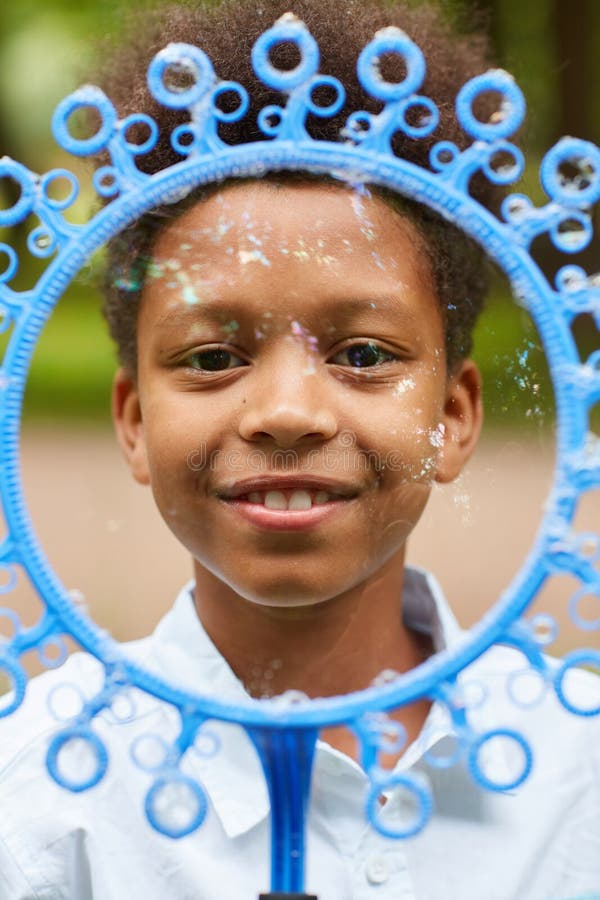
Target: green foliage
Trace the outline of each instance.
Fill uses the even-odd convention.
[[[484,386],[484,404],[487,423],[493,427],[514,427],[543,430],[553,424],[554,416],[552,386],[545,357],[537,332],[529,315],[513,301],[507,290],[499,287],[493,293],[475,330],[475,346],[473,356],[482,373]]]
[[[24,420],[40,419],[110,420],[110,386],[116,366],[114,350],[101,315],[99,298],[90,287],[74,286],[60,302],[48,322],[36,349],[28,381],[24,403]]]

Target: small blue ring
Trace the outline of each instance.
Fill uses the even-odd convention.
[[[586,619],[581,616],[578,610],[579,604],[584,597],[595,592],[587,587],[583,587],[576,591],[571,597],[568,604],[569,614],[573,622],[579,629],[587,631],[592,631],[600,629],[600,615],[593,619]],[[596,591],[596,599],[600,607],[600,597]]]
[[[425,77],[426,69],[425,57],[419,47],[400,29],[391,27],[382,30],[362,51],[358,59],[357,68],[359,79],[366,91],[376,98],[385,101],[396,101],[407,97],[420,88]],[[407,71],[405,78],[399,83],[386,82],[380,76],[377,65],[378,60],[384,53],[395,53],[403,57]]]
[[[568,253],[576,253],[587,247],[593,235],[593,227],[589,216],[577,209],[568,209],[552,227],[549,232],[554,245],[563,252]],[[577,230],[569,232],[561,231],[561,227],[570,221],[577,222],[580,227]]]
[[[10,158],[0,159],[0,179],[5,178],[14,180],[19,186],[21,194],[18,200],[12,207],[0,210],[0,227],[11,227],[24,220],[32,212],[35,196],[35,182],[31,174],[25,167]]]
[[[407,101],[402,110],[403,122],[403,130],[409,137],[420,138],[425,137],[431,134],[435,129],[439,122],[439,112],[435,103],[427,97],[421,96],[415,96]],[[411,109],[418,107],[424,107],[428,110],[429,116],[429,120],[425,123],[421,125],[412,125],[407,122],[406,115]]]
[[[75,793],[84,791],[94,786],[103,778],[108,766],[108,754],[105,746],[98,736],[89,728],[84,726],[75,726],[60,733],[53,738],[48,749],[46,761],[48,770],[54,780],[63,787]],[[64,777],[59,771],[58,762],[59,753],[70,740],[84,740],[96,756],[96,769],[86,780],[78,781]]]
[[[241,85],[233,81],[221,81],[213,93],[212,100],[212,111],[215,118],[222,122],[234,122],[240,120],[246,113],[249,107],[249,96],[247,90]],[[218,108],[216,104],[217,99],[223,94],[230,92],[237,93],[240,101],[239,106],[234,110],[228,113]]]
[[[513,79],[508,73],[502,70],[491,70],[468,81],[459,91],[456,101],[456,108],[459,121],[468,134],[474,138],[489,141],[494,139],[505,138],[512,134],[519,128],[523,121],[525,113],[525,102],[522,92]],[[503,104],[508,103],[507,113],[500,121],[483,123],[475,117],[472,107],[473,102],[479,95],[488,92],[499,92],[503,97]]]
[[[74,173],[66,169],[61,168],[50,171],[41,178],[40,185],[47,199],[48,205],[54,209],[59,211],[63,211],[73,204],[79,195],[79,184],[77,178]],[[60,179],[64,179],[68,181],[70,185],[70,191],[66,197],[61,200],[51,198],[48,193],[49,188],[53,181]]]
[[[562,663],[555,676],[555,690],[559,700],[568,711],[577,715],[584,716],[592,716],[600,714],[600,701],[596,707],[579,707],[572,703],[570,699],[565,695],[564,688],[564,678],[571,669],[587,664],[591,664],[600,670],[600,651],[590,648],[583,648],[567,654],[563,659]]]
[[[430,818],[433,807],[431,795],[424,785],[419,784],[415,779],[403,774],[396,774],[375,782],[371,787],[367,796],[366,805],[366,815],[376,831],[383,836],[393,839],[399,839],[408,838],[420,832],[425,826]],[[393,828],[382,821],[380,813],[379,798],[384,791],[388,791],[401,787],[413,794],[418,804],[417,813],[413,822],[403,828]]]
[[[61,635],[53,635],[47,639],[44,643],[37,648],[38,656],[42,664],[49,669],[60,667],[65,661],[68,655],[67,645]],[[59,654],[55,657],[48,656],[48,649],[53,646],[58,646]]]
[[[179,109],[188,108],[199,102],[212,84],[215,78],[213,66],[208,56],[199,48],[191,45],[180,43],[174,43],[168,45],[154,57],[149,66],[147,76],[148,87],[156,100],[168,108]],[[165,85],[163,80],[165,72],[170,65],[180,65],[188,61],[194,66],[197,76],[196,82],[189,88],[180,92],[169,90]]]
[[[8,262],[4,271],[0,275],[0,285],[9,282],[14,276],[18,270],[18,257],[13,247],[4,243],[0,243],[0,254],[4,255],[7,258]]]
[[[523,173],[525,162],[523,154],[521,150],[513,144],[507,141],[500,141],[483,163],[483,170],[488,180],[495,184],[504,185],[512,183],[518,179]],[[499,153],[505,153],[513,156],[513,164],[509,167],[507,167],[508,171],[496,170],[491,165],[492,159]]]
[[[265,135],[270,136],[276,136],[281,126],[283,119],[284,112],[282,108],[273,104],[262,108],[258,115],[257,120],[259,126]],[[273,123],[268,121],[272,117],[276,117],[277,121]]]
[[[439,141],[431,149],[429,158],[432,167],[435,171],[440,172],[452,165],[456,160],[459,155],[459,151],[456,145],[449,141]],[[448,155],[449,159],[443,160],[441,159],[442,154]]]
[[[131,154],[135,156],[150,152],[155,146],[159,136],[159,130],[157,124],[153,118],[149,115],[140,113],[130,115],[121,122],[119,130],[123,138],[124,145]],[[149,130],[149,134],[145,141],[138,143],[128,141],[126,137],[127,130],[132,126],[139,124],[147,126]]]
[[[514,789],[525,781],[529,775],[532,767],[533,760],[531,748],[523,736],[514,730],[501,728],[491,730],[479,736],[474,740],[469,749],[468,760],[469,769],[474,781],[486,789],[491,791],[500,792]],[[497,737],[510,739],[517,743],[524,753],[525,761],[521,773],[516,777],[505,782],[493,781],[484,774],[479,764],[478,756],[484,744]]]
[[[563,138],[545,154],[540,167],[540,179],[545,191],[551,199],[565,206],[580,207],[595,204],[600,198],[600,148],[589,142],[573,138]],[[580,158],[588,159],[595,172],[590,184],[582,190],[571,190],[559,181],[559,168],[562,163],[567,163]]]
[[[8,676],[12,683],[12,701],[4,705],[8,695],[0,699],[0,718],[6,717],[13,713],[21,704],[25,696],[27,680],[26,674],[20,664],[14,659],[0,653],[0,673]]]
[[[310,112],[319,117],[331,117],[337,114],[342,108],[345,102],[346,96],[345,90],[341,82],[337,78],[330,76],[320,75],[313,80],[306,98],[306,105]],[[320,106],[315,103],[312,98],[313,92],[320,87],[332,87],[336,92],[336,99],[328,106]]]
[[[120,188],[118,174],[117,170],[111,164],[97,168],[93,174],[92,181],[93,185],[98,195],[106,198],[114,196],[118,193]],[[106,177],[111,179],[110,183],[105,183]]]
[[[169,753],[169,748],[167,744],[161,736],[156,734],[142,734],[135,738],[130,747],[130,756],[133,762],[140,770],[148,772],[156,772],[163,769]],[[139,748],[143,741],[149,740],[154,740],[160,747],[163,752],[162,758],[159,761],[152,765],[143,762],[140,756],[140,752]]]
[[[176,152],[185,157],[191,153],[195,145],[197,138],[193,128],[190,123],[182,123],[174,128],[171,134],[170,144]],[[182,139],[185,137],[192,137],[188,143],[183,143]]]
[[[100,89],[90,86],[85,86],[71,94],[58,104],[52,119],[52,130],[57,143],[68,152],[78,157],[82,157],[98,153],[105,148],[113,134],[117,124],[117,114],[113,105]],[[70,134],[67,124],[69,118],[73,112],[87,107],[95,108],[101,118],[101,126],[94,136],[86,139],[76,139]]]
[[[176,770],[174,772],[158,778],[147,793],[145,801],[145,810],[148,820],[154,829],[167,836],[176,839],[181,838],[195,831],[203,823],[207,810],[207,801],[204,793],[197,783],[192,779]],[[188,787],[197,802],[197,810],[186,825],[178,828],[174,827],[171,828],[160,822],[155,813],[154,806],[157,794],[165,787],[175,783],[183,784]]]
[[[280,21],[272,28],[267,30],[258,38],[253,47],[251,57],[254,70],[257,76],[270,87],[285,92],[291,91],[310,79],[317,71],[319,64],[319,48],[317,43],[310,33],[306,30],[299,21]],[[275,68],[270,61],[269,54],[272,48],[279,43],[293,42],[301,53],[301,60],[297,67],[289,71],[280,70]]]
[[[27,246],[31,254],[39,258],[46,258],[52,255],[56,249],[56,236],[48,230],[46,226],[42,225],[33,229],[29,234],[27,238]],[[47,239],[47,243],[45,246],[38,244],[40,239]]]
[[[4,563],[0,563],[0,573],[8,572],[8,581],[4,584],[0,583],[0,594],[10,593],[14,590],[17,584],[17,574],[13,565]],[[2,608],[0,611],[3,614],[9,611]]]

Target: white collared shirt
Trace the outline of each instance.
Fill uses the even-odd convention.
[[[527,710],[515,706],[506,693],[507,675],[524,666],[519,652],[496,645],[471,666],[467,675],[488,689],[488,700],[469,717],[477,731],[503,727],[519,729],[530,742],[534,755],[533,772],[515,791],[487,792],[476,785],[462,763],[447,769],[430,768],[422,756],[429,748],[439,752],[451,738],[443,709],[434,703],[422,732],[398,762],[398,770],[419,770],[428,781],[434,800],[433,818],[420,834],[400,842],[379,836],[368,824],[363,813],[367,778],[356,762],[322,742],[317,745],[308,825],[306,890],[325,900],[587,900],[600,897],[600,717],[576,717],[562,709],[550,691],[539,705]],[[150,733],[173,740],[178,724],[170,708],[136,691],[134,715],[120,723],[101,717],[93,725],[110,751],[109,772],[97,786],[78,795],[59,788],[45,770],[46,744],[58,725],[46,707],[49,690],[60,683],[76,684],[90,697],[101,686],[102,669],[94,658],[77,653],[61,668],[31,681],[22,709],[0,723],[0,900],[254,900],[269,889],[269,802],[260,766],[248,739],[239,727],[215,722],[209,727],[221,736],[221,750],[209,760],[188,752],[184,769],[202,784],[209,801],[207,817],[197,832],[177,841],[155,832],[146,821],[142,805],[153,778],[130,762],[130,746],[137,736]],[[127,645],[130,656],[195,691],[233,702],[247,698],[243,687],[207,636],[195,612],[190,585],[186,585],[151,637]],[[402,613],[408,625],[432,634],[436,648],[455,646],[464,637],[433,578],[409,569]],[[505,782],[513,760],[497,747],[485,769]],[[599,690],[598,680],[583,672],[577,689],[590,695]],[[393,815],[393,795],[380,814]]]

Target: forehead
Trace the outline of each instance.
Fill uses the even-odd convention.
[[[433,280],[424,241],[413,223],[379,197],[334,184],[259,181],[229,184],[195,205],[163,229],[155,243],[151,268],[144,294],[160,295],[160,303],[174,313],[177,306],[218,306],[235,297],[256,315],[294,304],[293,315],[320,313],[341,303],[368,301],[394,293],[432,317],[442,317],[434,295]]]
[[[225,246],[232,240],[267,243],[274,249],[312,239],[306,250],[321,249],[326,245],[332,251],[367,253],[375,260],[378,248],[385,251],[391,264],[394,260],[394,238],[409,238],[414,247],[409,263],[421,266],[427,272],[428,266],[423,239],[412,222],[378,196],[365,191],[361,193],[342,183],[298,183],[268,180],[230,183],[197,204],[164,228],[154,246],[154,258],[182,256],[193,247],[209,256],[218,246]],[[293,259],[303,260],[302,254],[291,253]]]

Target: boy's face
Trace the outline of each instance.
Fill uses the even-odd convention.
[[[406,539],[422,513],[433,482],[455,478],[476,442],[481,416],[478,374],[469,361],[450,377],[446,371],[443,324],[421,239],[412,225],[375,197],[362,197],[343,187],[246,183],[226,187],[167,226],[156,243],[139,313],[137,380],[119,371],[115,383],[113,408],[119,436],[137,481],[151,484],[159,510],[175,535],[194,557],[197,574],[206,569],[247,601],[270,606],[317,605],[373,577],[392,558],[403,561]],[[285,504],[294,493],[293,505],[310,509],[270,510]]]

